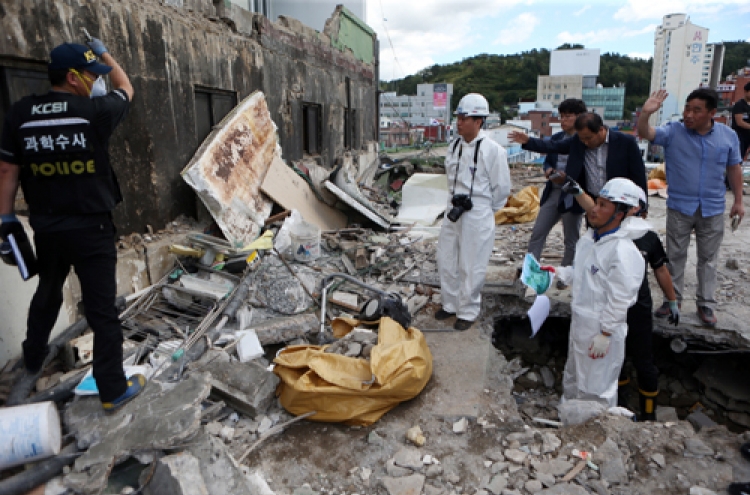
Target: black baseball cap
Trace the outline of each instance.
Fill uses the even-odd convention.
[[[79,44],[65,43],[53,49],[50,54],[51,61],[48,65],[49,70],[70,69],[84,69],[99,75],[104,75],[109,73],[112,69],[112,67],[99,63],[95,54],[89,47]]]

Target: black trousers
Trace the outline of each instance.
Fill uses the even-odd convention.
[[[127,388],[127,383],[123,369],[123,336],[115,304],[116,294],[116,266],[115,227],[109,219],[100,225],[83,229],[34,234],[39,273],[39,284],[30,304],[26,340],[22,343],[26,366],[31,369],[39,368],[47,355],[47,345],[51,331],[56,321],[63,301],[62,288],[72,266],[78,276],[81,288],[85,315],[94,335],[93,372],[102,402],[110,402],[124,393]]]
[[[653,325],[651,308],[636,304],[628,310],[627,318],[628,330],[626,341],[626,359],[630,359],[637,373],[638,387],[645,392],[658,392],[658,368],[654,365],[652,335]],[[620,382],[628,378],[621,372]]]

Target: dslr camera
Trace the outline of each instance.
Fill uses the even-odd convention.
[[[473,204],[470,196],[465,194],[457,194],[452,197],[451,202],[453,207],[450,211],[447,216],[449,220],[455,223],[462,215],[465,211],[469,211],[473,208]]]

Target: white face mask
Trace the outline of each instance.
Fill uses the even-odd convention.
[[[107,89],[106,84],[103,78],[100,75],[95,81],[92,86],[90,94],[90,98],[100,97],[107,94]]]

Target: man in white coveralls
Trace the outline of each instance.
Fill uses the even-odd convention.
[[[435,314],[435,319],[442,320],[457,316],[454,327],[457,331],[470,328],[479,315],[482,289],[495,237],[495,212],[504,206],[510,192],[511,184],[506,150],[490,138],[481,129],[490,110],[487,101],[482,95],[471,93],[463,97],[454,113],[457,117],[457,131],[460,137],[449,144],[445,162],[450,198],[446,215],[443,221],[438,243],[437,258],[441,287],[442,308]]]
[[[607,182],[602,189],[594,207],[587,215],[591,227],[577,243],[573,266],[557,268],[557,273],[564,282],[572,286],[571,323],[567,360],[563,380],[563,400],[579,399],[599,401],[611,407],[617,406],[618,378],[624,359],[628,309],[635,303],[643,278],[645,263],[643,257],[633,241],[645,235],[649,228],[647,223],[636,217],[626,218],[630,209],[639,208],[640,187],[626,178],[615,178]]]

